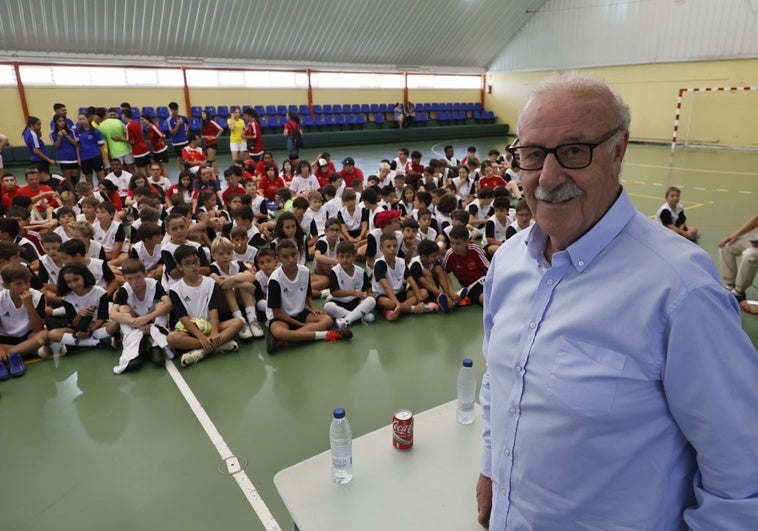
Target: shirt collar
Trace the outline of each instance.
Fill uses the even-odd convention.
[[[611,207],[601,219],[584,235],[566,249],[569,258],[576,270],[581,274],[591,263],[618,235],[629,222],[635,214],[635,209],[624,187]],[[544,261],[544,250],[547,243],[547,236],[538,224],[534,224],[528,237],[525,242],[528,247],[530,256],[539,262]]]

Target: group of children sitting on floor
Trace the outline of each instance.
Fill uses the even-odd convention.
[[[78,347],[122,348],[115,374],[137,368],[146,359],[160,365],[179,353],[182,367],[195,363],[210,354],[239,350],[237,339],[265,338],[269,354],[292,342],[350,339],[352,323],[375,321],[376,313],[393,322],[403,315],[452,310],[473,303],[482,304],[483,283],[492,253],[509,237],[532,223],[530,211],[523,199],[510,211],[509,192],[504,186],[480,186],[477,178],[465,190],[460,180],[470,178],[463,165],[437,176],[432,162],[412,186],[404,184],[415,177],[381,167],[379,175],[345,185],[341,175],[333,171],[327,184],[317,189],[285,186],[275,190],[276,205],[263,198],[267,171],[242,180],[245,170],[240,162],[223,172],[228,185],[221,189],[211,171],[181,172],[178,183],[161,192],[146,179],[139,186],[115,192],[122,204],[117,208],[102,185],[95,191],[85,182],[41,198],[16,195],[0,223],[0,273],[4,289],[0,293],[0,379],[24,374],[23,355],[36,353],[42,358]],[[326,298],[322,310],[314,304],[314,298]],[[449,273],[454,275],[460,287],[455,287]]]

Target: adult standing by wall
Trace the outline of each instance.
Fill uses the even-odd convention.
[[[519,119],[513,160],[520,166],[525,197],[538,223],[504,243],[494,256],[485,286],[484,349],[487,366],[481,389],[485,446],[477,492],[480,522],[492,529],[586,530],[629,529],[672,530],[688,529],[753,529],[758,518],[758,462],[755,448],[758,426],[754,419],[758,398],[758,355],[741,327],[737,302],[721,285],[710,257],[697,246],[677,236],[635,210],[619,179],[629,136],[629,108],[602,82],[576,76],[547,80],[534,91]]]
[[[207,110],[203,109],[201,112],[201,132],[203,143],[207,156],[207,161],[213,168],[214,174],[218,174],[218,167],[216,161],[216,156],[218,141],[218,137],[222,134],[224,130],[213,118]]]
[[[76,133],[79,140],[79,150],[81,166],[81,170],[89,184],[93,184],[93,172],[97,177],[99,183],[104,177],[104,167],[101,148],[105,143],[99,130],[92,126],[87,114],[81,112],[78,116],[78,122],[76,126]]]
[[[227,122],[230,134],[230,147],[232,162],[243,161],[247,158],[247,144],[243,136],[245,129],[245,122],[240,116],[240,107],[233,107],[231,117],[227,119]]]
[[[294,155],[299,156],[299,152],[303,145],[303,136],[300,116],[295,112],[289,112],[287,115],[287,122],[285,123],[283,135],[287,137],[287,149],[290,156]]]
[[[171,142],[178,159],[178,164],[180,171],[185,167],[182,159],[182,150],[188,143],[188,134],[189,122],[187,117],[179,114],[179,107],[177,102],[172,101],[168,104],[170,115],[167,120]]]
[[[108,152],[111,159],[118,159],[127,169],[131,174],[133,171],[128,169],[134,162],[131,150],[131,145],[127,140],[126,126],[117,116],[115,109],[111,109],[115,112],[111,114],[109,109],[109,117],[101,122],[99,130],[103,139],[108,147]]]

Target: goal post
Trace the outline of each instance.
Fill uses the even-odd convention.
[[[758,149],[758,86],[740,86],[738,87],[692,87],[679,89],[676,107],[671,147],[672,154],[678,144],[687,147],[706,147]]]

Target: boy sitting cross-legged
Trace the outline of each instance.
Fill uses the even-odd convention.
[[[20,376],[26,371],[20,355],[35,352],[44,357],[50,354],[47,348],[48,333],[44,325],[45,296],[41,292],[30,287],[31,273],[28,268],[18,263],[7,263],[0,270],[4,289],[0,291],[0,311],[2,315],[0,322],[0,359],[10,363],[12,376]],[[8,376],[5,367],[0,361],[0,380]]]
[[[355,243],[348,241],[340,241],[336,247],[336,258],[338,263],[329,271],[329,285],[330,293],[324,305],[324,311],[335,319],[335,323],[339,329],[345,329],[356,321],[373,322],[376,318],[372,311],[376,305],[376,301],[372,295],[371,285],[367,273],[361,268],[354,265],[356,254]]]
[[[185,366],[196,363],[213,352],[229,352],[239,350],[239,345],[232,339],[237,336],[244,326],[244,321],[234,318],[220,321],[218,309],[221,295],[221,290],[212,278],[201,275],[200,271],[201,257],[197,248],[186,244],[180,244],[174,253],[173,260],[182,276],[171,287],[169,293],[173,307],[172,314],[175,329],[169,333],[167,340],[169,345],[178,350],[187,351],[181,357],[181,366]]]
[[[372,289],[376,295],[377,304],[388,321],[394,321],[403,313],[420,313],[438,311],[438,306],[434,303],[423,304],[428,295],[427,291],[419,288],[403,260],[397,259],[398,247],[398,238],[394,232],[381,234],[380,241],[381,257],[375,261]]]
[[[240,339],[260,338],[264,336],[263,330],[257,320],[254,296],[256,289],[255,284],[255,270],[250,271],[244,262],[233,260],[233,244],[228,238],[218,237],[211,243],[211,251],[214,261],[211,265],[211,276],[221,289],[229,309],[234,317],[242,320],[244,325],[240,334]],[[245,317],[241,313],[239,300],[244,305]]]
[[[276,250],[280,265],[271,275],[268,282],[267,305],[267,313],[269,333],[267,337],[267,350],[271,355],[280,347],[290,342],[296,342],[320,340],[335,341],[339,339],[348,339],[352,337],[352,332],[348,330],[330,330],[334,320],[326,313],[316,308],[310,295],[310,276],[308,267],[298,264],[298,250],[295,242],[290,239],[282,239],[277,243]]]
[[[171,310],[171,301],[159,281],[154,278],[147,278],[145,265],[141,261],[134,259],[127,259],[122,265],[121,269],[126,282],[116,293],[109,314],[112,321],[120,324],[123,348],[118,365],[113,368],[114,374],[120,374],[127,370],[137,369],[148,355],[153,363],[159,366],[164,364],[164,349],[171,359],[174,354],[167,347],[167,317]]]

